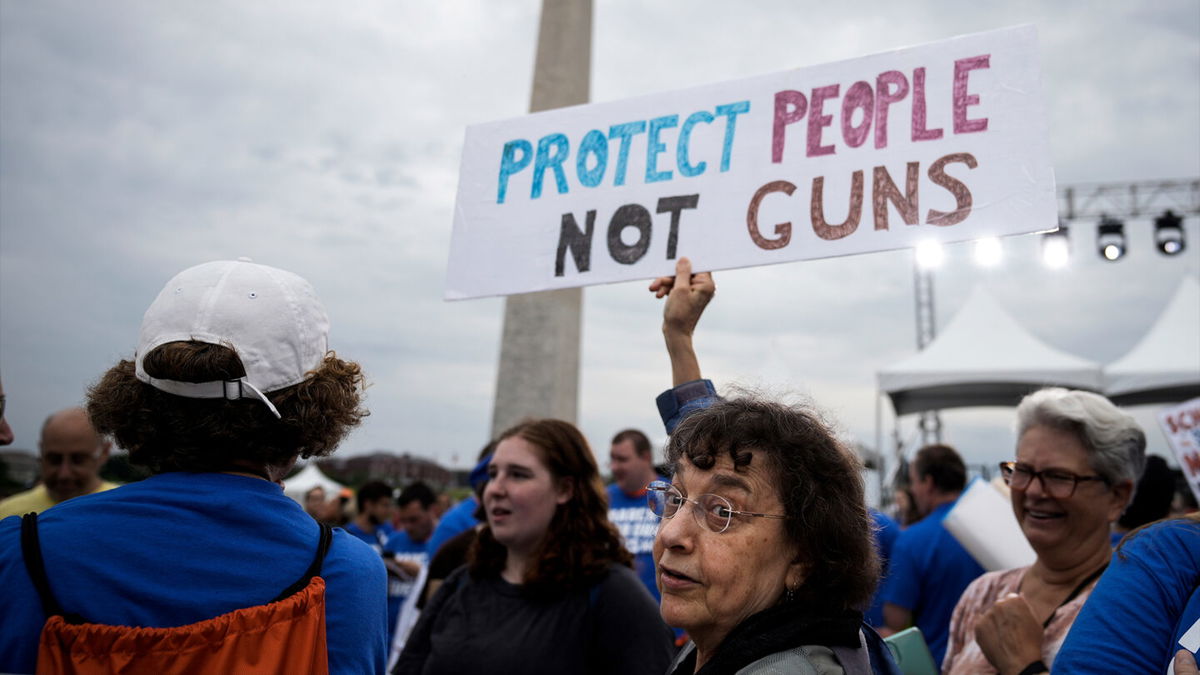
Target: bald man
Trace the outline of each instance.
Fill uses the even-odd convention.
[[[0,502],[0,518],[32,512],[40,512],[71,498],[111,489],[118,485],[100,480],[99,471],[108,459],[111,443],[95,432],[83,408],[70,408],[50,415],[43,425],[39,443],[41,476],[41,484],[28,491],[17,494]]]

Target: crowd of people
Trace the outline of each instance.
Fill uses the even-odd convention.
[[[890,516],[867,506],[859,459],[817,409],[746,394],[724,398],[703,374],[692,340],[716,284],[681,258],[675,276],[654,280],[649,290],[664,301],[663,335],[671,365],[671,386],[656,401],[668,438],[661,466],[644,431],[621,429],[609,442],[607,487],[595,449],[574,425],[558,419],[527,419],[481,448],[468,495],[456,504],[421,481],[397,487],[377,480],[334,495],[313,487],[298,504],[281,487],[298,460],[326,456],[364,416],[362,370],[329,349],[326,311],[307,282],[295,274],[243,260],[196,265],[170,280],[144,315],[134,359],[117,362],[88,390],[86,405],[51,414],[40,431],[40,484],[0,502],[0,672],[559,673],[899,673],[889,641],[918,634],[932,667],[944,673],[1196,673],[1195,654],[1200,645],[1200,514],[1172,515],[1165,464],[1145,456],[1145,436],[1134,419],[1099,394],[1050,388],[1026,396],[1016,410],[1017,445],[1000,470],[1015,518],[1037,557],[1027,567],[987,572],[943,525],[967,485],[968,469],[953,446],[920,447],[908,464],[904,503]],[[151,477],[119,487],[99,478],[114,443]],[[0,443],[12,441],[0,387]]]

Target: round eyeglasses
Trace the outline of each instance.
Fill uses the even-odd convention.
[[[1027,490],[1035,478],[1041,481],[1043,489],[1049,496],[1060,499],[1065,499],[1072,496],[1080,482],[1093,481],[1101,481],[1108,484],[1108,480],[1098,475],[1082,476],[1063,470],[1049,469],[1041,471],[1035,471],[1029,466],[1010,461],[999,463],[1000,471],[1006,483],[1014,490]]]
[[[654,481],[647,486],[648,507],[655,516],[661,519],[671,519],[685,503],[691,503],[693,515],[698,523],[709,531],[719,534],[725,532],[730,526],[734,515],[779,519],[787,519],[786,515],[777,515],[735,510],[727,499],[718,495],[704,494],[694,499],[687,498],[674,486],[663,481]]]

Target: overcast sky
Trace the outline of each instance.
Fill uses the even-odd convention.
[[[368,372],[370,417],[339,452],[408,451],[456,466],[468,464],[489,434],[503,304],[500,298],[446,303],[442,299],[460,152],[466,125],[522,115],[529,107],[539,2],[61,2],[0,2],[0,366],[17,447],[35,448],[40,421],[53,410],[82,402],[85,388],[119,359],[132,357],[141,315],[169,277],[194,263],[242,256],[300,273],[313,283],[333,318],[332,346]],[[967,3],[946,1],[842,3],[596,0],[590,100],[609,101],[828,62],[1006,26],[1032,22],[1039,30],[1044,87],[1058,185],[1200,177],[1200,5],[1194,0]],[[875,444],[875,371],[915,353],[911,252],[901,251],[719,273],[717,295],[696,339],[704,370],[721,387],[734,383],[808,396],[838,420],[849,437]],[[1114,265],[1096,258],[1094,223],[1075,223],[1071,266],[1053,273],[1039,266],[1037,235],[1007,239],[1003,267],[982,272],[971,263],[967,245],[952,246],[935,282],[938,322],[944,325],[978,283],[1036,335],[1051,345],[1103,363],[1124,355],[1153,322],[1183,277],[1200,269],[1200,228],[1194,215],[1186,221],[1189,249],[1172,259],[1152,251],[1150,220],[1129,220],[1130,254]],[[659,328],[660,306],[638,281],[585,290],[579,424],[605,460],[610,436],[622,427],[638,426],[663,439],[652,398],[670,384]],[[945,436],[972,462],[999,461],[1012,453],[1011,409],[946,411]],[[911,441],[915,419],[903,418],[900,434]],[[1153,449],[1164,452],[1160,433],[1149,428]],[[1153,408],[1142,408],[1138,418],[1153,426]]]

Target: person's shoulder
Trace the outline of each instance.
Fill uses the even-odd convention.
[[[49,499],[44,486],[40,485],[29,490],[15,494],[0,501],[0,518],[15,515],[23,515],[28,512],[45,510],[54,504]]]
[[[0,555],[20,550],[20,542],[19,540],[22,520],[20,516],[14,515],[0,518]]]
[[[373,568],[376,564],[382,569],[384,564],[378,553],[367,543],[353,534],[341,528],[334,527],[332,532],[333,534],[330,546],[330,553],[343,558],[356,564],[361,564],[369,561],[369,565]]]
[[[907,545],[912,545],[918,541],[923,545],[927,540],[935,536],[944,529],[941,524],[940,520],[928,516],[900,530],[896,542],[896,546]]]
[[[482,582],[471,575],[467,565],[461,565],[453,570],[443,581],[438,590],[439,593],[445,593],[454,594],[458,592],[462,589],[474,586],[486,586],[487,584]]]
[[[805,645],[769,654],[749,664],[738,671],[739,675],[766,675],[776,673],[794,673],[800,675],[833,675],[844,673],[844,669],[831,648],[819,645]]]
[[[595,587],[601,595],[608,597],[617,597],[623,599],[640,598],[644,595],[647,600],[653,601],[652,597],[641,580],[633,569],[619,563],[611,562],[603,577],[598,580]]]
[[[439,522],[439,528],[444,524],[448,526],[453,526],[463,522],[475,520],[473,514],[478,505],[473,495],[465,498],[449,510]]]
[[[384,547],[384,551],[395,553],[418,553],[426,551],[428,541],[419,544],[413,541],[412,539],[404,529],[398,529],[388,534],[387,542]]]
[[[898,528],[899,526],[896,520],[887,514],[872,507],[868,509],[868,511],[873,521],[881,528]]]
[[[642,586],[641,582],[634,570],[626,565],[615,562],[610,562],[606,574],[600,583],[606,584],[621,585],[632,584]]]
[[[1192,518],[1171,518],[1151,524],[1127,539],[1126,546],[1136,545],[1139,540],[1171,539],[1184,541],[1194,547],[1200,547],[1200,521]]]
[[[1127,536],[1117,549],[1115,558],[1121,562],[1131,558],[1142,559],[1165,558],[1169,560],[1191,561],[1193,567],[1200,567],[1200,521],[1188,518],[1174,518],[1152,524]]]
[[[983,602],[990,605],[1002,595],[1018,588],[1022,577],[1028,567],[1015,568],[984,573],[970,582],[961,595],[961,603]]]

